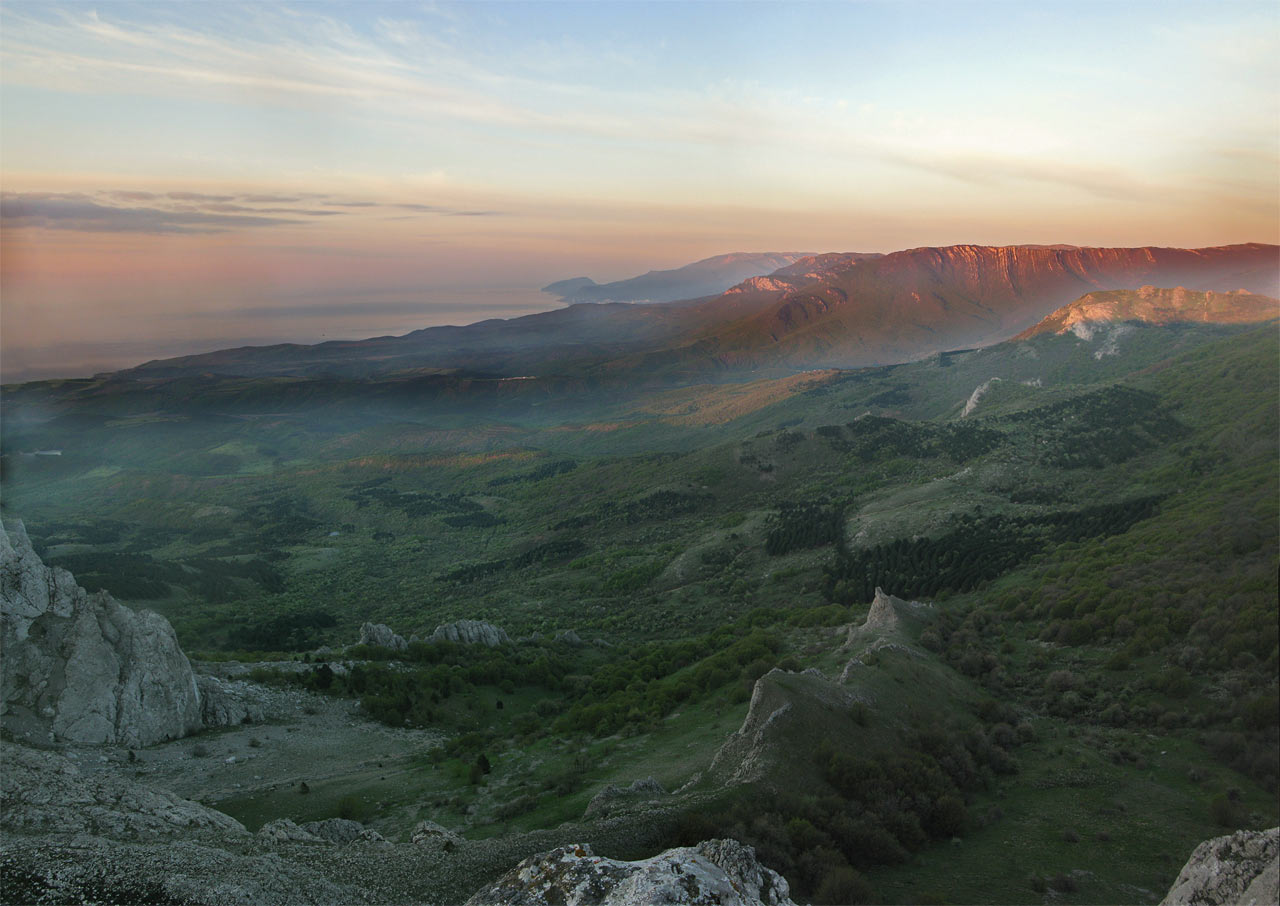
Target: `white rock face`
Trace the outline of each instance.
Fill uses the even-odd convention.
[[[977,386],[967,401],[964,409],[962,413],[962,417],[967,417],[977,408],[982,398],[989,392],[996,382],[1002,381],[1000,377],[993,377]]]
[[[1280,902],[1280,827],[1264,831],[1243,831],[1202,842],[1194,851],[1160,906],[1218,906],[1223,903],[1244,906],[1266,906]]]
[[[628,862],[595,856],[589,846],[572,844],[528,858],[493,884],[472,896],[466,906],[551,906],[648,906],[652,904],[717,904],[721,906],[793,906],[787,882],[775,872],[759,864],[752,848],[730,839],[705,841],[694,847],[670,849],[650,859]]]
[[[361,625],[359,644],[387,648],[398,651],[407,650],[408,642],[401,636],[393,632],[387,625],[366,622]]]
[[[0,632],[4,653],[0,682],[4,690],[0,719],[15,736],[41,743],[56,740],[76,743],[142,746],[186,735],[201,728],[201,699],[193,672],[168,621],[156,613],[130,611],[104,592],[89,594],[66,570],[46,567],[36,554],[21,522],[16,522],[11,536],[0,526]]]
[[[434,642],[445,641],[464,644],[482,644],[489,647],[496,647],[501,644],[511,642],[510,638],[504,630],[485,621],[461,620],[453,623],[443,624],[436,627],[429,641]]]

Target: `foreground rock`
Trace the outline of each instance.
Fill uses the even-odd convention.
[[[88,593],[67,570],[47,567],[36,554],[21,522],[16,522],[11,535],[0,527],[0,632],[4,653],[2,672],[3,704],[0,720],[13,736],[39,744],[55,742],[141,746],[186,735],[202,727],[201,701],[194,674],[169,622],[156,613],[131,611],[104,592]]]
[[[589,846],[569,845],[528,858],[491,885],[478,892],[468,901],[467,906],[626,906],[642,906],[646,904],[718,904],[722,906],[793,906],[786,880],[757,861],[753,849],[732,839],[706,841],[693,847],[671,849],[644,861],[626,862],[595,856]]]
[[[485,621],[461,620],[456,622],[438,625],[430,638],[431,642],[450,642],[462,644],[481,644],[491,648],[512,641],[504,630]]]
[[[1238,904],[1242,906],[1263,906],[1280,902],[1280,827],[1264,831],[1240,831],[1230,835],[1211,839],[1200,844],[1194,851],[1160,906],[1218,906],[1222,904]]]

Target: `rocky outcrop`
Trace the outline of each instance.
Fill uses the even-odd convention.
[[[511,642],[510,638],[504,630],[485,621],[462,620],[437,626],[429,640],[433,642],[450,642],[462,644],[480,644],[490,647],[496,647],[501,644]]]
[[[756,681],[747,714],[740,728],[729,736],[715,755],[708,773],[720,783],[730,785],[758,782],[771,783],[784,777],[791,784],[802,774],[811,770],[810,759],[796,757],[798,752],[810,752],[827,733],[853,739],[858,735],[859,710],[871,703],[866,695],[843,686],[819,674],[790,672],[775,668]]]
[[[393,632],[387,625],[364,622],[361,627],[358,644],[386,648],[397,651],[407,650],[408,642],[401,636]]]
[[[846,646],[886,639],[900,634],[907,624],[926,620],[932,615],[933,607],[923,602],[907,601],[885,593],[881,588],[877,587],[865,621],[859,626],[851,626],[848,631]]]
[[[589,846],[572,844],[526,859],[493,884],[474,894],[466,906],[549,906],[554,903],[566,906],[646,906],[650,904],[718,904],[722,906],[792,906],[787,882],[775,872],[759,864],[752,848],[730,839],[705,841],[694,847],[671,849],[644,861],[626,862],[596,856]]]
[[[194,674],[169,622],[156,613],[131,611],[104,592],[89,593],[65,570],[47,567],[36,554],[21,522],[16,522],[11,535],[0,527],[0,632],[4,653],[2,672],[3,704],[0,720],[15,737],[36,743],[63,742],[141,746],[182,736],[201,728],[201,701]]]
[[[572,628],[558,632],[552,640],[557,643],[563,643],[575,647],[579,647],[585,644],[579,635]]]
[[[622,809],[646,802],[666,795],[666,791],[654,777],[650,777],[634,780],[627,788],[610,783],[601,789],[590,801],[584,813],[585,818],[607,817]]]
[[[248,683],[241,681],[230,681],[211,675],[197,675],[196,682],[200,697],[201,721],[208,728],[234,726],[244,723],[256,723],[265,720],[266,711],[256,692]]]
[[[1242,906],[1263,906],[1280,902],[1280,827],[1262,831],[1243,830],[1227,836],[1210,839],[1197,846],[1160,906],[1218,906],[1222,904],[1238,904]]]
[[[1180,286],[1173,289],[1144,285],[1135,290],[1115,290],[1088,293],[1056,310],[1032,327],[1017,336],[1014,340],[1024,340],[1045,333],[1060,334],[1073,333],[1082,340],[1092,340],[1101,329],[1120,322],[1135,322],[1157,325],[1177,323],[1202,323],[1232,324],[1255,323],[1280,317],[1280,300],[1242,290],[1231,292],[1196,292]]]
[[[965,406],[962,413],[962,417],[966,417],[976,410],[983,397],[989,392],[996,382],[1002,381],[1000,377],[992,377],[976,387],[966,402]]]

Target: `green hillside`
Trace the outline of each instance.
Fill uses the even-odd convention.
[[[665,790],[652,827],[665,845],[726,833],[746,840],[815,902],[1028,902],[1051,894],[1062,903],[1157,902],[1193,844],[1221,829],[1277,823],[1277,609],[1280,351],[1273,323],[1262,327],[1135,327],[1104,355],[1100,341],[1048,335],[896,366],[699,387],[523,388],[513,394],[453,383],[355,385],[327,380],[176,382],[143,409],[139,397],[106,381],[29,385],[5,396],[3,517],[23,519],[42,556],[127,603],[163,612],[196,658],[309,659],[320,645],[351,645],[366,619],[424,637],[443,621],[485,618],[523,641],[494,650],[418,643],[395,665],[379,650],[349,650],[350,674],[260,672],[258,679],[359,699],[365,712],[391,725],[438,727],[449,742],[379,778],[334,778],[319,786],[298,818],[350,813],[393,834],[426,816],[487,838],[577,822],[601,787],[654,775]],[[875,590],[933,603],[930,616],[871,638],[855,637]],[[752,749],[743,735],[768,702],[787,707],[792,732]],[[283,795],[219,803],[251,826],[300,806]],[[738,771],[745,750],[763,768]],[[571,628],[586,644],[553,640]]]

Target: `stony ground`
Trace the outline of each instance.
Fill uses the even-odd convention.
[[[338,844],[276,841],[212,821],[221,816],[171,798],[164,791],[217,808],[219,802],[292,789],[303,783],[394,769],[430,748],[439,738],[431,732],[393,729],[362,719],[351,702],[254,684],[250,690],[265,719],[136,750],[112,746],[59,746],[56,751],[6,750],[10,767],[26,772],[5,793],[0,857],[6,885],[31,873],[59,880],[67,897],[83,896],[97,884],[113,896],[156,896],[151,879],[164,879],[165,895],[203,904],[242,903],[347,902],[448,904],[462,901],[525,858],[575,839],[594,844],[599,852],[630,855],[658,843],[662,823],[674,819],[661,808],[648,811],[643,822],[630,815],[485,840],[462,840],[451,846],[408,844],[407,833],[387,833],[391,842]]]
[[[110,757],[128,766],[141,779],[190,798],[216,805],[219,800],[286,788],[352,774],[411,757],[436,745],[441,737],[435,732],[392,728],[364,719],[353,702],[297,691],[254,686],[267,720],[210,732],[137,751],[131,763],[127,751],[114,751]],[[100,756],[91,749],[84,756],[91,759]]]

